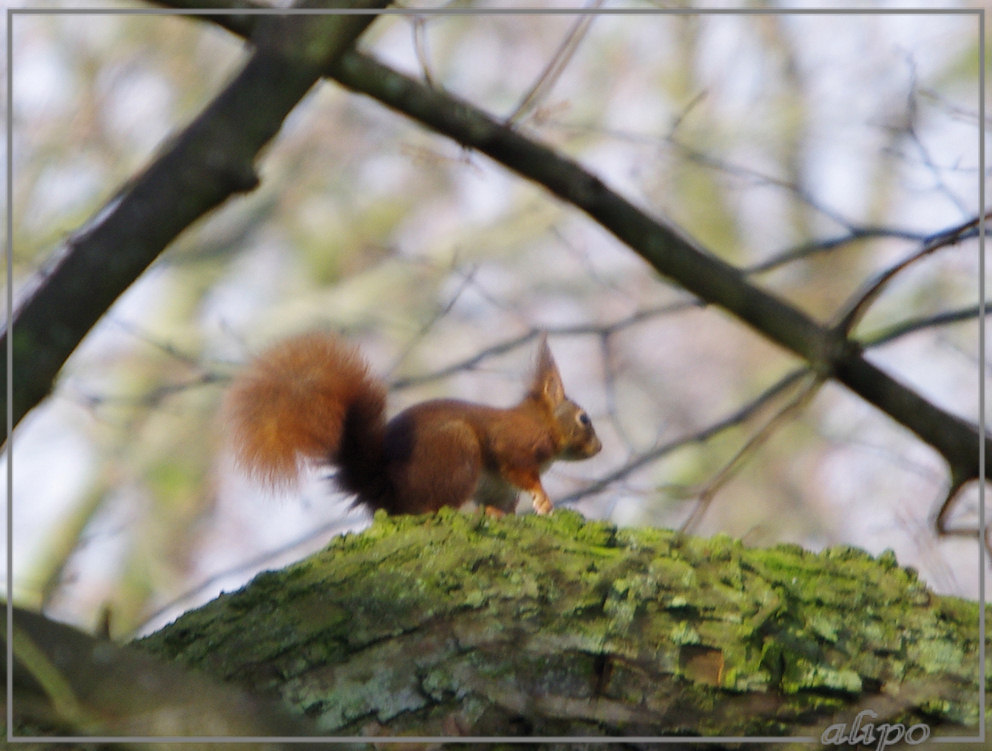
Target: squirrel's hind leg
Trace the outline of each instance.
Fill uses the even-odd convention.
[[[428,426],[429,435],[420,440],[417,435],[403,435],[401,426],[399,431],[391,431],[387,442],[396,461],[389,462],[390,479],[396,496],[396,513],[430,513],[444,506],[459,508],[472,498],[478,484],[482,462],[481,451],[476,434],[465,423],[448,423]]]

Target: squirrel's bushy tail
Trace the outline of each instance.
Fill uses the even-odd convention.
[[[330,333],[311,333],[291,338],[262,353],[236,380],[226,395],[225,412],[238,465],[254,478],[272,487],[284,487],[297,481],[303,462],[308,459],[328,462],[339,467],[337,479],[343,490],[355,493],[374,506],[380,506],[383,493],[382,460],[385,419],[386,390],[381,383],[369,374],[368,366],[356,348]]]

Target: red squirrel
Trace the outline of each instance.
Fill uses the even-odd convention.
[[[499,408],[449,399],[425,401],[385,421],[386,386],[372,375],[358,349],[332,333],[309,333],[285,340],[264,352],[235,380],[227,395],[225,409],[237,464],[250,475],[273,488],[295,483],[306,459],[324,461],[338,468],[334,479],[341,490],[356,495],[355,504],[393,514],[429,513],[444,506],[461,507],[472,499],[495,515],[515,511],[519,489],[530,493],[537,514],[550,514],[552,505],[539,476],[555,460],[581,460],[595,455],[602,448],[587,412],[566,397],[561,378],[544,335],[540,340],[536,370],[529,391],[515,407]]]

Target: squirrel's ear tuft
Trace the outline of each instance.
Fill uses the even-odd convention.
[[[546,333],[542,333],[539,340],[538,359],[532,389],[532,393],[553,406],[561,403],[565,398],[563,384],[556,364],[549,347]]]

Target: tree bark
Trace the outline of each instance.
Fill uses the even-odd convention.
[[[4,735],[17,740],[21,749],[50,748],[51,739],[108,737],[133,739],[127,747],[176,749],[167,739],[184,739],[182,750],[191,751],[212,747],[210,737],[271,738],[315,735],[307,719],[292,715],[275,702],[257,699],[242,689],[161,660],[131,646],[119,646],[14,606],[10,624],[4,618],[0,624],[3,646],[0,662],[6,675],[8,625],[10,625],[13,692],[8,698],[6,681],[0,689],[5,705],[12,709],[14,724]],[[251,745],[257,751],[287,747],[277,742],[263,742]],[[294,744],[293,749],[316,748],[316,744]],[[63,741],[62,749],[80,747]],[[136,742],[136,737],[155,742]],[[200,743],[188,740],[200,736]]]
[[[934,594],[888,552],[877,558],[843,545],[816,554],[788,545],[753,550],[726,536],[703,539],[659,529],[623,529],[561,510],[551,517],[513,516],[501,519],[444,511],[434,516],[379,517],[365,533],[337,538],[322,552],[281,571],[263,573],[242,590],[222,596],[137,643],[141,647],[283,703],[310,719],[323,736],[463,736],[463,740],[507,736],[727,737],[740,738],[795,736],[798,741],[819,741],[824,730],[871,709],[875,725],[926,725],[935,736],[976,735],[979,719],[979,604]]]

